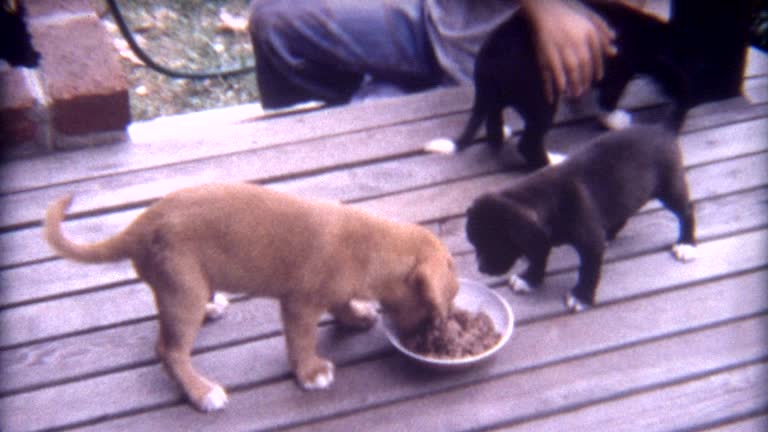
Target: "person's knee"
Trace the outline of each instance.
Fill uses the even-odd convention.
[[[298,14],[298,9],[293,3],[279,0],[252,0],[249,12],[249,31],[254,42],[260,43],[269,40],[270,36],[276,33],[282,33],[289,29],[292,23],[299,19]]]

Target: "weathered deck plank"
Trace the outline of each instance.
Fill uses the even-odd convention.
[[[38,301],[129,284],[136,283],[135,274],[129,262],[123,262],[84,266],[76,265],[64,260],[53,260],[31,265],[13,268],[0,271],[0,285],[4,287],[0,294],[1,309]],[[766,225],[768,221],[768,189],[762,188],[701,200],[697,204],[698,236],[702,239],[726,235],[731,232],[751,229]],[[606,251],[609,259],[629,254],[636,254],[648,249],[667,247],[668,240],[644,235],[647,231],[670,233],[670,239],[676,228],[674,220],[662,211],[662,217],[653,212],[644,212],[636,216]],[[455,254],[466,254],[472,250],[464,235],[464,217],[456,217],[431,226]],[[560,259],[556,253],[549,266],[552,272],[574,264],[566,258]]]
[[[500,429],[504,431],[561,431],[563,424],[568,424],[571,431],[592,431],[604,428],[614,431],[697,429],[729,420],[729,416],[723,417],[723,411],[734,417],[764,411],[768,403],[768,387],[764,386],[768,378],[768,364],[763,361],[696,377],[691,380],[624,397],[618,400],[592,405],[553,417]],[[756,432],[765,429],[748,429]]]
[[[34,385],[46,380],[99,372],[111,368],[151,361],[154,357],[152,341],[154,337],[154,322],[146,322],[154,319],[155,314],[150,291],[140,283],[105,291],[100,295],[88,294],[11,309],[2,314],[0,322],[9,330],[3,340],[5,346],[53,338],[66,338],[59,341],[51,341],[38,346],[24,347],[0,352],[0,365],[14,377],[0,384],[0,394],[15,387]],[[208,349],[213,345],[257,338],[281,330],[274,303],[267,300],[250,300],[244,303],[236,303],[225,321],[211,326],[201,336],[197,346]],[[735,240],[724,239],[702,245],[704,251],[712,250],[717,253],[708,256],[715,264],[705,262],[706,272],[697,274],[701,277],[716,277],[724,271],[746,271],[761,265],[760,243],[764,240],[758,232],[739,237]],[[572,280],[576,262],[571,251],[564,251],[553,258],[550,273],[570,272],[565,275],[555,275],[548,279],[544,287],[560,287],[553,290],[548,307],[542,309],[541,298],[511,298],[520,320],[533,319],[544,311],[552,313],[561,309],[558,297],[568,280]],[[629,273],[642,271],[634,268],[655,268],[656,262],[672,259],[666,256],[667,240],[662,248],[650,247],[643,252],[632,249],[609,258],[608,262],[620,260],[616,265],[625,265]],[[713,213],[724,220],[744,222],[712,236],[718,238],[733,232],[741,232],[765,224],[766,213],[764,204],[752,213],[759,219],[752,222],[737,210],[745,208],[734,205],[732,213],[716,211],[722,206],[713,205]],[[483,278],[475,273],[472,254],[458,259],[461,274]],[[659,284],[646,284],[642,278],[636,285],[624,285],[621,295],[638,295],[643,288],[650,290]],[[103,354],[95,347],[110,347],[113,339],[121,340],[120,349]],[[73,355],[68,348],[74,338],[66,336],[84,332],[89,335],[76,336],[80,347]],[[656,221],[649,226],[638,226],[637,241],[642,242],[644,231],[658,229]],[[104,304],[111,305],[110,313],[93,315],[87,312]],[[614,297],[610,288],[601,289],[601,301],[608,301]],[[605,274],[603,284],[608,288],[612,282],[612,274],[624,275],[621,271]],[[41,351],[57,361],[25,361],[25,359],[38,359]],[[661,250],[657,259],[653,253],[648,259],[636,257],[638,253],[648,253]],[[674,271],[675,275],[684,278],[687,265]],[[40,322],[39,316],[58,316],[55,320]],[[122,330],[118,328],[97,332],[101,327],[124,326]],[[728,261],[729,256],[740,257],[737,262]],[[674,226],[668,223],[671,240]],[[673,278],[666,281],[677,283],[682,279]],[[707,219],[700,220],[700,225],[706,227]],[[68,310],[66,315],[56,314],[61,310]],[[634,239],[627,238],[623,243],[632,243]],[[94,358],[93,349],[99,354],[99,358]]]
[[[44,339],[134,320],[148,319],[154,316],[154,305],[149,291],[140,282],[76,296],[69,296],[19,307],[0,310],[0,324],[9,331],[0,336],[0,346],[9,346],[36,339],[32,335]],[[617,259],[669,247],[676,237],[676,224],[669,214],[654,213],[636,217],[632,220],[626,230],[609,249],[609,259]],[[724,207],[718,200],[715,204],[703,203],[699,217],[699,229],[704,235],[700,238],[705,239],[709,236],[721,236],[765,225],[767,204],[758,201],[755,206],[749,206],[745,203],[731,207]],[[550,273],[573,268],[576,262],[571,250],[555,250],[549,266]],[[471,254],[468,258],[459,260],[461,273],[469,277],[483,277],[475,272],[470,247],[466,247],[453,251],[457,254]],[[67,310],[68,314],[55,320],[40,322],[39,317],[54,314],[56,310]],[[106,303],[109,313],[93,315],[88,312],[99,303]],[[709,222],[713,217],[726,223],[722,228],[710,227]],[[648,231],[668,234],[664,237],[646,235]],[[35,286],[25,286],[30,290],[34,290]],[[750,179],[755,177],[746,175]]]
[[[35,416],[58,394],[72,395],[41,416],[44,420],[66,424],[100,417],[116,410],[141,410],[178,401],[178,392],[170,383],[159,365],[153,364],[48,388],[4,397],[0,402],[7,412],[24,412],[23,406],[36,406]],[[611,304],[627,297],[646,296],[652,292],[723,277],[722,271],[734,272],[732,261],[744,266],[744,270],[735,270],[736,274],[765,266],[764,244],[768,239],[768,232],[764,231],[757,235],[748,235],[702,244],[702,254],[711,258],[686,265],[677,263],[664,252],[653,254],[644,263],[637,260],[610,264],[605,267],[599,298],[600,304]],[[286,377],[288,370],[281,336],[200,354],[195,359],[200,368],[230,387],[252,386],[257,383]],[[710,324],[732,317],[756,314],[765,309],[768,302],[768,293],[764,289],[767,275],[761,272],[731,279],[726,283],[714,284],[720,294],[700,298],[705,289],[691,290],[695,298],[675,303],[668,301],[670,308],[674,303],[673,322],[694,329],[698,319]],[[543,292],[538,295],[512,299],[516,313],[521,320],[531,319],[527,312],[546,313],[558,308],[561,315],[560,295],[573,278],[573,273],[551,278],[545,284]],[[387,349],[381,333],[373,332],[348,338],[344,349],[325,350],[337,361],[365,357]],[[602,319],[596,318],[591,323],[598,328],[583,331],[590,339],[586,341],[574,334],[572,344],[582,350],[602,349],[615,335],[604,335],[615,327],[604,328]],[[655,319],[645,323],[654,329],[656,337],[676,331],[659,326],[664,314],[650,298],[639,303],[632,305],[637,315],[640,309]],[[560,354],[567,352],[560,341],[556,344],[545,344]],[[522,337],[518,337],[508,350],[520,349]],[[640,324],[634,322],[626,325],[615,324],[619,328],[627,327],[636,329]],[[258,368],[253,368],[252,363],[241,359],[258,359]],[[331,334],[325,331],[325,342],[332,344]],[[593,313],[611,309],[610,305],[596,309]],[[546,323],[547,328],[563,328],[557,324]],[[115,386],[126,390],[115,394]],[[344,370],[340,370],[339,380],[343,379]],[[525,331],[526,337],[532,337],[529,329]],[[633,316],[636,321],[643,315]],[[508,289],[502,293],[509,297]]]
[[[4,310],[0,311],[0,324],[11,330],[2,336],[0,346],[14,345],[34,334],[43,339],[57,335],[80,331],[84,328],[96,328],[124,321],[148,318],[152,316],[153,306],[150,293],[138,284],[109,289],[102,292],[88,292],[86,302],[78,298],[66,297],[48,302]],[[743,182],[741,188],[748,190],[754,187],[751,181],[762,178],[759,173],[766,173],[761,168],[767,164],[760,154],[746,158],[741,158],[726,162],[726,173],[733,173]],[[122,292],[125,300],[116,302],[112,313],[89,316],[90,304],[98,304],[114,297]],[[57,309],[68,310],[69,314],[60,320],[53,320],[47,323],[39,323],[37,317],[46,316]],[[719,178],[718,187],[728,186],[728,175],[723,175],[721,169],[714,174],[708,173],[703,178]],[[676,232],[673,224],[669,229],[668,240],[664,244],[672,243]],[[67,321],[87,325],[73,329],[66,325]],[[759,207],[754,211],[758,218],[754,226],[763,223],[759,218],[762,212]],[[746,161],[747,165],[731,168],[733,161]],[[711,196],[716,196],[723,191],[719,189],[706,191]],[[462,274],[475,275],[471,268],[462,268]],[[552,261],[555,268],[561,260],[555,255]],[[706,165],[697,169],[708,169],[719,165]],[[573,265],[573,258],[561,266]],[[743,220],[747,215],[738,213],[739,220]],[[41,325],[47,325],[53,330],[46,331]],[[468,252],[469,248],[455,252]],[[758,186],[766,183],[760,179]],[[636,235],[642,235],[644,230],[640,230]],[[699,226],[707,227],[700,220]],[[741,226],[736,231],[748,228]],[[630,239],[625,239],[622,243],[628,243]],[[697,195],[695,186],[693,196]],[[624,237],[620,236],[619,245]]]
[[[66,193],[76,193],[78,198],[73,206],[73,214],[108,211],[115,208],[143,205],[175,189],[208,181],[247,181],[270,184],[275,187],[312,195],[347,201],[365,198],[365,193],[387,194],[396,186],[376,181],[375,170],[392,170],[393,165],[408,175],[425,172],[413,180],[413,187],[418,187],[427,174],[437,172],[468,176],[477,171],[501,170],[500,165],[484,154],[449,158],[433,156],[428,164],[423,164],[413,171],[408,171],[408,159],[392,160],[420,153],[422,143],[435,136],[435,131],[443,130],[450,126],[460,127],[460,116],[454,115],[411,125],[395,125],[349,135],[321,138],[271,149],[253,150],[239,154],[149,169],[134,173],[109,175],[0,197],[0,205],[8,209],[0,214],[0,226],[11,227],[30,225],[39,222],[46,204]],[[768,105],[743,105],[734,100],[734,107],[726,111],[710,112],[703,107],[701,116],[695,110],[690,116],[686,130],[695,135],[698,130],[763,117],[768,109]],[[567,151],[576,147],[578,143],[594,135],[594,128],[582,126],[554,129],[548,138],[552,148],[558,151]],[[284,177],[300,178],[295,181],[279,181]],[[361,181],[367,182],[370,189],[361,189]],[[355,189],[347,191],[350,182],[355,182]],[[733,141],[754,144],[754,140]],[[326,174],[314,174],[323,170],[332,171]],[[398,179],[394,175],[388,174],[388,179]],[[367,170],[373,170],[373,175],[367,175]],[[378,164],[380,160],[392,162]]]
[[[311,421],[310,430],[319,425],[314,421],[326,417],[360,412],[363,417],[350,423],[371,426],[398,426],[376,416],[377,407],[399,402],[398,407],[390,413],[406,423],[420,417],[433,418],[438,409],[409,409],[417,398],[431,399],[442,392],[458,390],[466,406],[482,409],[483,404],[476,404],[476,393],[460,391],[473,383],[491,382],[509,375],[519,374],[522,381],[537,377],[536,369],[656,339],[693,329],[707,327],[729,317],[748,316],[765,312],[768,299],[754,284],[732,284],[726,291],[722,286],[676,291],[649,298],[600,308],[583,315],[567,315],[522,326],[508,348],[500,352],[497,359],[484,367],[453,375],[429,373],[408,363],[400,356],[390,356],[341,368],[334,388],[324,393],[303,393],[288,379],[232,394],[232,410],[217,417],[195,419],[200,426],[219,427],[229,430],[259,430]],[[187,407],[177,406],[116,421],[113,430],[142,426],[168,430],[184,430],[196,425],[192,418],[179,419],[179,414]],[[763,356],[766,347],[746,338],[729,338],[728,344],[746,341],[745,348],[753,353],[748,358]],[[724,345],[716,344],[712,349],[721,354],[708,361],[718,364],[718,360],[735,354],[738,362],[738,350],[721,349]],[[671,361],[665,367],[697,367],[697,362]],[[520,393],[520,403],[536,395],[531,390]],[[502,385],[507,392],[516,392],[518,385]],[[696,346],[683,344],[684,351],[695,352]],[[761,304],[755,308],[742,309],[747,302]],[[488,394],[488,398],[502,398],[503,394]],[[731,306],[741,309],[743,314],[730,310]],[[349,430],[349,427],[332,428],[328,430]],[[724,302],[715,301],[722,294]],[[451,404],[451,412],[458,405]],[[586,368],[592,363],[585,360]],[[684,308],[680,305],[697,305]]]
[[[159,137],[155,134],[152,141],[124,143],[115,151],[115,147],[88,149],[89,158],[80,157],[82,152],[72,152],[46,156],[33,159],[13,161],[3,164],[3,181],[0,185],[0,193],[6,194],[117,173],[125,173],[225,155],[235,155],[240,152],[344,134],[352,134],[400,123],[413,123],[455,113],[463,113],[464,119],[472,100],[472,90],[468,87],[442,89],[394,99],[357,104],[353,109],[346,107],[331,108],[295,116],[288,116],[233,125],[211,134],[206,124],[189,124],[187,128],[176,128],[167,136]],[[629,90],[622,103],[626,107],[633,108],[657,104],[661,100],[651,84],[640,82]],[[586,113],[573,113],[566,108],[559,111],[557,120],[561,121],[583,118]],[[521,122],[513,120],[515,128],[519,128]],[[457,122],[456,129],[461,128],[461,122]],[[757,82],[764,77],[756,77]]]
[[[476,196],[484,191],[497,189],[517,178],[498,171],[497,163],[481,157],[479,161],[469,154],[469,167],[473,165],[472,160],[479,166],[472,177],[472,171],[451,169],[457,161],[468,161],[464,158],[447,158],[436,155],[415,156],[397,168],[395,163],[388,164],[390,175],[376,177],[377,168],[365,168],[367,183],[359,182],[349,189],[341,189],[345,194],[319,197],[349,201],[351,193],[358,192],[354,197],[357,205],[382,215],[412,222],[425,222],[462,214],[470,200],[454,199],[454,196]],[[687,164],[701,164],[722,158],[724,153],[733,158],[740,154],[749,155],[766,148],[766,142],[761,138],[768,134],[768,121],[759,119],[712,130],[710,134],[703,133],[682,137],[681,142]],[[0,248],[5,251],[0,257],[0,266],[7,266],[53,258],[53,254],[40,237],[39,226],[0,234]],[[97,239],[112,235],[128,224],[141,210],[109,213],[106,217],[97,217],[99,224],[88,223],[91,217],[64,225],[73,235],[85,239]],[[306,195],[311,188],[300,190],[294,183],[286,190]],[[37,203],[39,216],[43,214],[46,203]],[[366,199],[361,198],[361,189],[374,196]],[[761,169],[751,169],[747,172],[757,173],[755,180],[759,180]],[[432,206],[419,206],[419,202],[432,202]],[[496,171],[491,174],[477,176],[478,172]],[[414,186],[408,187],[407,181],[413,178]],[[392,182],[396,184],[387,186],[382,185]],[[465,182],[461,180],[470,176]],[[691,181],[694,186],[698,183]]]
[[[765,346],[761,343],[768,320],[764,317],[665,339],[644,342],[582,358],[546,365],[533,371],[514,372],[466,386],[460,386],[426,397],[416,398],[318,422],[294,430],[331,431],[348,430],[358,424],[370,425],[370,431],[405,430],[466,430],[490,427],[506,423],[522,423],[519,430],[573,430],[575,424],[578,430],[622,430],[621,424],[632,418],[632,430],[656,430],[652,425],[667,427],[670,423],[659,422],[662,414],[654,413],[651,408],[663,408],[657,405],[641,410],[629,403],[616,407],[610,406],[624,401],[611,401],[649,388],[720,370],[729,365],[737,365],[758,360],[767,353]],[[590,406],[597,401],[602,417],[590,412],[577,420],[568,420],[569,416],[581,406]],[[768,401],[768,389],[757,392],[761,397],[745,400],[745,394],[739,397],[753,409]],[[524,420],[547,415],[551,416],[551,428],[543,428],[536,424],[530,426]],[[683,424],[699,422],[703,414],[690,410]],[[658,393],[653,395],[658,403],[670,404],[675,399]],[[750,378],[751,390],[757,390],[756,376]],[[638,422],[651,422],[648,429],[638,428]],[[717,412],[709,408],[706,413],[715,417]],[[707,401],[707,393],[702,393],[700,401]],[[761,368],[758,375],[764,375],[768,368]],[[711,392],[709,398],[713,394],[720,396],[725,392]],[[440,409],[450,405],[450,413]]]
[[[742,419],[733,419],[735,420],[716,426],[707,428],[707,432],[751,432],[768,430],[768,414],[764,413],[758,413]]]

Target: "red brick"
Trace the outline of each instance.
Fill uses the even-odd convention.
[[[29,147],[36,147],[36,140],[38,133],[38,125],[40,114],[43,109],[38,103],[27,75],[36,72],[20,68],[0,67],[0,141],[3,153],[22,153],[29,152]]]
[[[32,20],[30,27],[36,48],[42,55],[40,70],[44,77],[45,87],[50,103],[53,127],[57,132],[65,134],[82,134],[123,129],[131,122],[128,98],[127,81],[108,32],[95,14],[84,14],[53,20]]]
[[[55,130],[60,133],[72,135],[125,129],[130,122],[130,113],[128,112],[129,98],[127,90],[107,95],[83,95],[64,101],[58,100],[53,103],[51,110]],[[126,107],[125,111],[118,109],[122,106]]]

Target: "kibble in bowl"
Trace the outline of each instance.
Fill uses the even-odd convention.
[[[513,333],[514,323],[514,316],[507,302],[487,286],[477,282],[462,279],[451,315],[441,322],[429,323],[409,334],[399,334],[394,324],[385,318],[383,322],[387,337],[397,350],[414,360],[424,365],[440,369],[460,369],[471,366],[491,357],[507,342]]]

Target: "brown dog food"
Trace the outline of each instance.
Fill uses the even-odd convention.
[[[488,350],[500,340],[501,336],[496,330],[492,320],[483,312],[473,313],[455,308],[446,320],[426,323],[414,332],[404,337],[402,341],[405,347],[410,350],[428,357],[456,359],[478,355]]]

